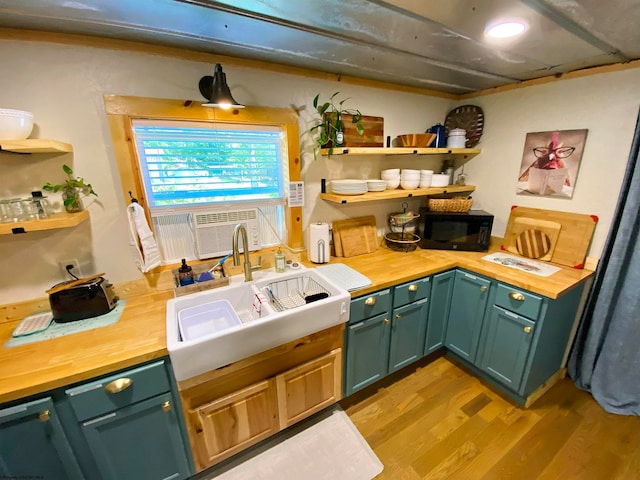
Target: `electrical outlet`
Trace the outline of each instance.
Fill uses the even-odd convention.
[[[74,266],[70,270],[71,273],[78,277],[82,277],[82,273],[77,259],[68,259],[59,262],[60,269],[65,279],[69,281],[69,274],[67,268],[68,264]]]

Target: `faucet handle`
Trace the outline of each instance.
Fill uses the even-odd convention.
[[[254,271],[260,270],[262,267],[262,255],[260,255],[256,264],[251,264],[251,270]]]

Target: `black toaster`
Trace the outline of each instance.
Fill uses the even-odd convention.
[[[50,293],[49,300],[52,314],[55,321],[59,323],[69,322],[98,316],[109,312],[114,309],[117,303],[117,298],[113,291],[113,286],[106,280],[102,277],[61,289],[59,287],[63,287],[64,283],[56,285],[57,291]]]

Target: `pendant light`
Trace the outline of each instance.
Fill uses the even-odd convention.
[[[217,107],[225,109],[234,108],[244,108],[245,106],[237,102],[232,96],[226,81],[226,75],[223,73],[221,64],[215,64],[214,76],[205,76],[200,79],[199,86],[200,93],[209,101],[201,106],[210,107]]]

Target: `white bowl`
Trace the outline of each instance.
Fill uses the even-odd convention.
[[[433,170],[420,170],[420,174],[423,175],[425,175],[432,176],[434,172]]]
[[[432,177],[430,176],[425,178],[423,177],[421,177],[419,185],[420,188],[427,188],[431,187],[432,181]]]
[[[397,189],[400,184],[400,178],[398,177],[396,177],[398,178],[385,180],[387,187],[388,190],[392,190]]]
[[[433,174],[432,177],[431,183],[431,187],[441,187],[448,186],[449,184],[449,175],[447,174]]]
[[[32,113],[26,111],[6,109],[0,109],[0,140],[23,140],[28,138],[32,131],[34,117]]]
[[[396,169],[386,169],[381,171],[381,175],[389,174],[398,175],[400,174],[400,169],[398,168],[394,168]]]
[[[403,189],[408,190],[410,190],[418,188],[419,184],[419,179],[417,180],[411,180],[401,179],[400,185]]]
[[[400,175],[401,180],[402,179],[420,179],[420,174],[411,174],[407,173],[407,174],[404,173]]]
[[[407,174],[410,175],[418,175],[420,174],[420,170],[410,169],[402,169],[400,173],[403,175]]]

